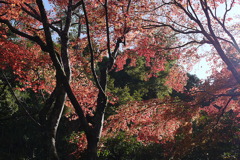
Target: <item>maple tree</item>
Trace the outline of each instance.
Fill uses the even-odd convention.
[[[200,45],[209,44],[213,46],[212,54],[216,63],[218,57],[213,53],[217,53],[225,63],[220,73],[215,72],[212,81],[208,81],[205,85],[201,85],[204,89],[199,92],[203,93],[195,95],[196,102],[194,111],[190,110],[182,112],[184,114],[189,113],[193,113],[188,120],[183,120],[180,122],[187,122],[185,127],[185,134],[191,131],[191,119],[195,113],[197,115],[200,109],[198,103],[202,103],[208,115],[213,118],[213,122],[206,127],[204,131],[191,143],[189,139],[184,139],[185,144],[180,144],[178,150],[176,154],[183,154],[187,149],[183,147],[185,145],[189,147],[193,144],[200,145],[196,141],[206,139],[203,141],[209,141],[208,137],[219,136],[217,133],[224,124],[219,124],[220,119],[225,116],[230,112],[233,112],[236,117],[232,117],[235,124],[237,124],[239,113],[238,102],[236,101],[238,94],[239,75],[237,66],[239,47],[236,40],[238,37],[233,35],[239,31],[231,29],[238,25],[228,25],[228,23],[232,19],[227,17],[228,12],[236,5],[234,1],[206,1],[202,0],[198,1],[189,1],[191,0],[181,1],[174,0],[172,1],[160,1],[161,4],[157,7],[153,7],[150,11],[153,15],[160,15],[156,22],[146,18],[142,19],[150,23],[144,26],[145,29],[160,28],[170,28],[183,39],[178,44],[173,42],[173,46],[162,47],[166,49],[179,49],[188,50],[185,54],[186,56],[191,57],[196,49],[194,44]],[[110,120],[110,124],[114,125],[110,128],[111,132],[114,128],[123,129],[132,134],[136,134],[140,140],[145,140],[147,143],[150,139],[157,142],[160,138],[158,137],[160,133],[153,134],[161,124],[152,127],[155,121],[152,120],[154,116],[154,108],[157,104],[146,103],[136,105],[136,110],[127,117],[135,117],[133,121],[125,118],[125,114],[129,112],[128,107],[123,107],[115,117],[117,119]],[[161,130],[161,134],[166,133],[171,139],[171,136],[177,135],[177,131],[185,123],[170,127],[173,133],[168,133],[168,131]],[[222,4],[225,8],[224,12],[220,18],[218,15],[217,8]],[[176,125],[178,121],[175,118],[172,124]],[[210,128],[215,125],[217,126],[213,132]],[[194,105],[190,103],[187,103],[182,106]],[[118,124],[118,118],[124,123]],[[141,106],[144,108],[142,109],[137,108],[137,106]],[[163,109],[172,108],[164,106]],[[160,113],[164,115],[164,110]],[[162,118],[159,122],[164,122]],[[166,101],[161,103],[165,105]],[[156,108],[162,108],[161,105]],[[230,69],[230,73],[226,71]],[[113,124],[111,122],[117,120]],[[130,128],[133,124],[134,128]],[[139,116],[138,112],[142,113]],[[144,115],[141,111],[143,109]],[[167,122],[171,122],[169,119]],[[171,126],[169,123],[167,126]],[[144,135],[138,135],[140,133]],[[129,105],[134,105],[134,103]],[[174,107],[177,108],[178,105]],[[211,132],[211,134],[206,133]]]
[[[211,77],[214,81],[212,83],[206,82],[193,92],[195,99],[194,105],[199,107],[198,117],[193,123],[192,128],[192,132],[183,137],[176,143],[180,144],[175,145],[176,149],[174,157],[177,158],[190,158],[195,155],[203,158],[216,158],[216,153],[218,153],[218,159],[226,159],[231,157],[237,159],[239,158],[239,147],[235,144],[239,143],[239,101],[238,94],[239,86],[237,82],[234,78],[232,74],[228,69],[224,68],[221,72]],[[181,131],[177,134],[181,135]]]
[[[205,159],[209,158],[212,159],[216,158],[216,153],[218,154],[217,159],[223,159],[231,157],[237,159],[239,150],[238,144],[239,142],[239,110],[238,85],[235,79],[231,76],[231,72],[225,69],[222,72],[214,76],[214,83],[205,82],[204,84],[195,84],[189,83],[188,91],[194,90],[190,94],[194,98],[186,100],[185,98],[181,99],[183,93],[174,95],[172,98],[158,99],[154,99],[146,101],[136,102],[130,102],[125,105],[120,106],[115,114],[111,116],[107,120],[103,134],[105,138],[110,138],[114,141],[118,140],[119,133],[124,132],[127,137],[116,145],[110,144],[111,140],[103,143],[102,149],[104,150],[109,148],[107,147],[116,148],[114,152],[110,152],[109,157],[114,156],[114,153],[118,153],[117,148],[122,146],[119,144],[128,142],[129,138],[134,137],[137,141],[146,145],[147,146],[152,144],[161,144],[163,148],[159,151],[155,151],[160,154],[160,159],[162,153],[166,159],[193,159],[200,158]],[[184,93],[189,94],[189,92]]]
[[[169,28],[183,40],[170,46],[164,48],[168,49],[172,49],[183,48],[188,46],[186,56],[193,57],[193,52],[190,50],[196,50],[196,45],[200,46],[204,44],[208,44],[215,50],[212,50],[212,59],[216,59],[212,62],[216,62],[217,57],[215,53],[220,57],[231,72],[237,81],[240,82],[239,75],[233,63],[234,63],[231,57],[237,57],[239,56],[235,53],[239,53],[239,46],[237,42],[237,38],[238,29],[233,29],[238,26],[237,22],[233,22],[233,17],[229,17],[230,11],[239,4],[233,0],[229,1],[217,1],[213,0],[213,1],[200,0],[196,1],[186,0],[182,1],[174,0],[167,1],[160,1],[158,6],[152,8],[150,11],[154,15],[160,15],[160,17],[157,21],[145,18],[142,20],[150,23],[142,28],[149,29],[157,27]],[[190,61],[185,61],[186,64]],[[206,54],[210,54],[207,51]]]
[[[175,34],[179,35],[180,40],[179,43],[175,43],[171,46],[165,47],[165,49],[181,49],[186,51],[185,54],[189,59],[182,61],[186,64],[194,62],[193,55],[194,57],[194,52],[197,53],[196,58],[199,58],[199,52],[196,52],[199,46],[211,46],[211,51],[205,51],[204,56],[205,54],[212,63],[213,76],[204,84],[200,90],[196,90],[197,93],[201,92],[201,94],[196,94],[195,97],[197,102],[202,104],[208,115],[213,119],[204,130],[197,139],[201,141],[205,135],[207,137],[203,142],[210,142],[208,138],[213,136],[220,137],[217,133],[227,126],[222,119],[226,118],[227,115],[233,113],[234,116],[232,117],[233,126],[238,123],[239,111],[238,99],[239,73],[239,54],[238,31],[239,33],[237,19],[231,15],[231,11],[239,5],[238,1],[215,1],[200,0],[198,1],[185,0],[183,1],[173,0],[167,1],[159,1],[159,5],[149,10],[154,15],[159,15],[160,18],[156,21],[145,18],[142,20],[149,22],[149,24],[144,26],[145,29],[160,28],[168,28],[175,32]],[[180,145],[178,149],[180,150],[181,154],[188,149],[183,147],[184,145]],[[190,147],[192,143],[185,143],[186,146]],[[197,144],[196,138],[192,144]],[[183,139],[184,142],[192,140]],[[217,138],[211,142],[215,143]],[[218,68],[220,62],[220,69]],[[220,123],[221,120],[223,124]]]
[[[146,144],[150,142],[161,143],[168,141],[174,141],[181,129],[186,135],[191,132],[193,123],[191,121],[199,118],[199,105],[207,103],[211,106],[203,108],[208,114],[219,121],[224,114],[232,109],[237,116],[238,108],[237,101],[233,100],[238,96],[238,84],[240,80],[235,64],[238,62],[236,53],[240,51],[234,36],[237,30],[229,31],[237,25],[228,26],[227,22],[232,19],[227,18],[227,14],[235,5],[235,1],[208,1],[204,0],[194,1],[187,0],[183,1],[172,0],[168,1],[139,1],[125,0],[121,1],[107,0],[103,1],[93,0],[88,1],[78,0],[49,0],[51,7],[47,10],[42,0],[24,0],[20,1],[12,0],[2,0],[0,4],[0,58],[1,62],[0,66],[3,70],[10,66],[16,74],[21,85],[18,89],[23,91],[30,88],[37,93],[43,93],[43,102],[36,122],[42,129],[48,142],[47,149],[52,159],[59,159],[55,142],[59,124],[65,105],[71,112],[65,115],[71,120],[78,122],[79,131],[84,131],[83,136],[73,138],[78,140],[79,150],[83,150],[84,144],[87,149],[87,159],[97,159],[97,148],[102,131],[105,111],[109,101],[108,96],[115,98],[107,89],[109,75],[115,68],[117,72],[123,69],[127,59],[131,59],[130,66],[135,66],[141,63],[138,57],[144,57],[145,68],[150,68],[142,80],[148,80],[159,75],[159,72],[169,71],[164,85],[173,89],[178,93],[186,91],[185,86],[188,78],[183,67],[176,63],[168,67],[170,61],[174,61],[180,58],[189,62],[190,58],[200,58],[195,54],[196,48],[193,44],[211,44],[226,64],[230,72],[224,68],[221,74],[214,74],[214,81],[205,84],[206,90],[194,89],[195,102],[181,100],[180,94],[176,98],[170,97],[139,102],[130,102],[118,108],[118,114],[110,116],[103,135],[111,136],[123,129],[129,131],[127,134],[137,136],[137,140]],[[222,18],[217,17],[217,8],[221,5],[225,5],[225,11]],[[189,89],[183,96],[188,96]],[[214,53],[214,61],[218,60]],[[189,148],[189,142],[184,148]],[[231,79],[231,73],[235,80]],[[226,86],[230,83],[235,85]],[[178,35],[188,35],[182,37]],[[175,49],[170,52],[169,49]]]
[[[158,45],[156,39],[160,37],[151,40],[144,32],[140,30],[140,18],[146,14],[143,11],[146,7],[155,3],[150,1],[122,1],[117,3],[114,1],[78,1],[74,0],[58,1],[48,1],[53,7],[47,11],[42,0],[27,0],[19,1],[12,0],[8,1],[0,1],[1,45],[1,68],[5,69],[7,65],[11,67],[18,76],[20,81],[25,85],[19,90],[24,90],[27,88],[33,88],[35,92],[43,91],[48,94],[45,104],[39,113],[39,125],[43,128],[46,137],[50,145],[48,144],[50,155],[53,159],[58,159],[58,155],[55,142],[58,127],[65,103],[69,108],[73,107],[75,112],[69,115],[72,120],[78,118],[80,128],[85,132],[88,143],[87,145],[88,159],[96,159],[97,155],[97,146],[101,133],[104,117],[104,112],[108,102],[106,89],[108,73],[116,63],[120,70],[125,62],[121,61],[132,55],[128,52],[124,52],[120,57],[118,51],[122,43],[127,49],[134,44],[136,44],[133,50],[137,51],[139,55],[147,57],[147,63],[154,63],[151,76],[160,70],[164,70],[164,66],[166,61],[164,56],[159,54],[160,50],[156,51]],[[148,48],[143,46],[151,42],[155,48]],[[95,64],[99,62],[103,63],[98,69]],[[170,57],[176,59],[176,54],[171,54]],[[9,33],[17,36],[12,39]],[[65,100],[67,95],[70,101]],[[57,40],[53,40],[56,35]]]

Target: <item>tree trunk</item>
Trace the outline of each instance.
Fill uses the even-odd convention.
[[[64,87],[61,81],[61,77],[59,72],[57,71],[56,73],[57,87],[59,89],[59,93],[58,91],[57,95],[53,110],[52,109],[51,115],[49,121],[49,130],[50,150],[50,157],[54,160],[59,160],[59,158],[56,145],[56,139],[57,131],[62,114],[63,111],[66,98],[67,95]],[[69,59],[67,44],[68,44],[68,40],[67,31],[69,30],[66,30],[66,32],[62,33],[61,38],[61,58],[63,66],[64,71],[66,75],[68,82],[70,82],[71,77],[71,73]]]
[[[103,126],[104,118],[104,111],[100,118],[98,122],[96,122],[96,124],[94,128],[90,129],[90,131],[86,132],[87,142],[88,142],[87,149],[87,155],[86,159],[89,160],[95,160],[97,159],[98,143],[101,137],[102,130]]]
[[[99,140],[101,137],[102,130],[103,126],[105,109],[107,105],[107,97],[105,93],[106,93],[108,72],[107,63],[105,62],[102,68],[100,66],[100,85],[102,88],[102,90],[99,89],[99,93],[98,94],[96,111],[93,118],[93,123],[92,121],[93,128],[89,130],[91,131],[86,132],[87,139],[88,143],[87,150],[87,159],[90,160],[96,160],[97,158],[97,149]]]
[[[50,144],[49,148],[50,154],[51,159],[57,160],[59,159],[56,146],[56,139],[57,131],[62,114],[64,108],[64,104],[66,99],[66,93],[63,87],[60,87],[58,95],[57,95],[55,103],[49,119],[48,130],[48,136]]]
[[[86,159],[89,160],[97,160],[97,148],[99,140],[98,136],[95,136],[98,134],[93,134],[93,132],[89,134],[87,134],[87,139],[88,143],[87,148],[87,155]]]

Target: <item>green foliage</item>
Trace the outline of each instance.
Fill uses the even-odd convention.
[[[12,115],[16,112],[17,112],[18,108],[17,104],[16,104],[15,100],[9,90],[9,87],[5,85],[0,86],[1,91],[0,96],[0,119],[8,117]],[[3,83],[3,81],[0,80],[0,83],[4,84]]]
[[[147,76],[150,70],[150,67],[145,66],[146,62],[146,61],[144,57],[139,57],[136,61],[136,66],[131,66],[130,63],[131,59],[128,59],[126,65],[125,65],[123,70],[116,72],[111,72],[110,75],[108,88],[111,93],[113,93],[114,96],[118,98],[118,103],[119,105],[124,104],[130,101],[134,101],[147,100],[153,98],[163,98],[163,97],[168,95],[170,91],[171,90],[164,85],[164,84],[166,80],[166,76],[168,75],[169,65],[166,65],[166,71],[162,71],[156,74],[156,75],[157,76],[148,78]]]
[[[15,89],[21,85],[16,80],[16,76],[11,72],[13,71],[9,69],[0,72],[4,72],[0,78],[0,88],[1,92],[0,97],[0,136],[1,134],[0,143],[3,145],[0,145],[0,159],[32,159],[38,157],[36,156],[44,150],[40,149],[44,146],[38,141],[44,141],[40,139],[41,131],[37,125],[29,117],[25,110],[27,108],[29,115],[30,113],[32,117],[36,118],[36,114],[39,108],[35,105],[40,103],[38,102],[35,96],[36,93],[29,89],[27,92],[22,92],[17,89]],[[24,109],[21,105],[24,105],[25,109]]]
[[[146,146],[136,140],[136,137],[131,137],[127,136],[124,132],[120,132],[116,137],[105,140],[103,144],[105,146],[101,148],[101,149],[98,154],[100,160],[147,160],[145,159],[153,160],[157,160],[162,158],[163,156],[162,149],[162,145],[160,144],[151,144]]]
[[[32,159],[37,160],[47,159],[48,151],[45,150],[46,146],[46,140],[44,132],[40,126],[35,122],[31,119],[33,118],[37,120],[39,111],[44,105],[44,101],[41,94],[35,92],[28,88],[26,91],[20,91],[16,88],[20,86],[20,82],[16,81],[16,77],[11,70],[4,70],[5,78],[2,73],[0,77],[0,137],[0,159],[19,160],[28,160]],[[66,138],[64,133],[69,132],[73,132],[66,129],[69,121],[65,119],[62,119],[62,122],[59,128],[58,147],[61,157],[65,157],[70,153],[74,151],[74,146],[70,145],[67,138]],[[11,85],[11,87],[7,84],[6,78]],[[19,101],[18,104],[15,97],[16,96]],[[15,94],[13,96],[12,90]]]
[[[220,127],[216,126],[216,122],[205,112],[201,112],[201,115],[199,119],[193,123],[193,139],[198,139],[200,135],[204,135],[204,143],[199,143],[184,157],[181,159],[192,160],[207,160],[205,159],[214,160],[216,159],[221,160],[236,160],[240,159],[240,145],[239,147],[240,141],[240,137],[238,133],[240,129],[239,121],[240,119],[236,117],[236,114],[230,110],[230,111],[226,112],[223,116],[219,122]],[[212,122],[215,126],[216,127],[212,127],[212,132],[208,133],[207,134],[206,129]]]
[[[18,109],[18,107],[15,101],[16,101],[12,94],[11,95],[10,87],[9,87],[7,82],[6,82],[5,78],[2,73],[1,75],[0,80],[0,119],[2,119],[10,116],[14,114]],[[12,79],[9,81],[14,81],[15,78],[13,77],[9,77],[8,75],[4,75],[7,76]],[[19,96],[19,91],[18,94]],[[2,70],[0,71],[2,72]]]

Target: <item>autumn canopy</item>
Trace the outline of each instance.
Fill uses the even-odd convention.
[[[239,26],[239,16],[234,11],[240,5],[238,1],[227,0],[103,0],[0,0],[0,91],[0,120],[2,136],[0,142],[10,144],[0,148],[0,158],[9,159],[86,159],[90,160],[101,159],[195,159],[239,159],[239,125],[240,67]],[[210,76],[204,80],[200,80],[196,75],[190,75],[191,68],[203,60],[208,60]],[[20,138],[7,143],[4,139],[14,135],[10,128],[14,128]],[[37,142],[39,138],[43,143]],[[16,150],[13,156],[12,150]]]

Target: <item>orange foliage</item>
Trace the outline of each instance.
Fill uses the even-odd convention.
[[[178,101],[180,100],[168,99],[162,100],[156,99],[140,102],[131,102],[126,105],[120,106],[120,108],[115,115],[110,116],[106,123],[106,127],[103,134],[113,138],[119,131],[123,131],[132,136],[136,136],[138,140],[143,142],[147,144],[152,142],[157,143],[164,143],[167,141],[173,141],[177,130],[181,127],[191,125],[191,121],[194,117],[198,111],[198,107],[195,107],[183,102]],[[184,132],[191,132],[190,128]]]

